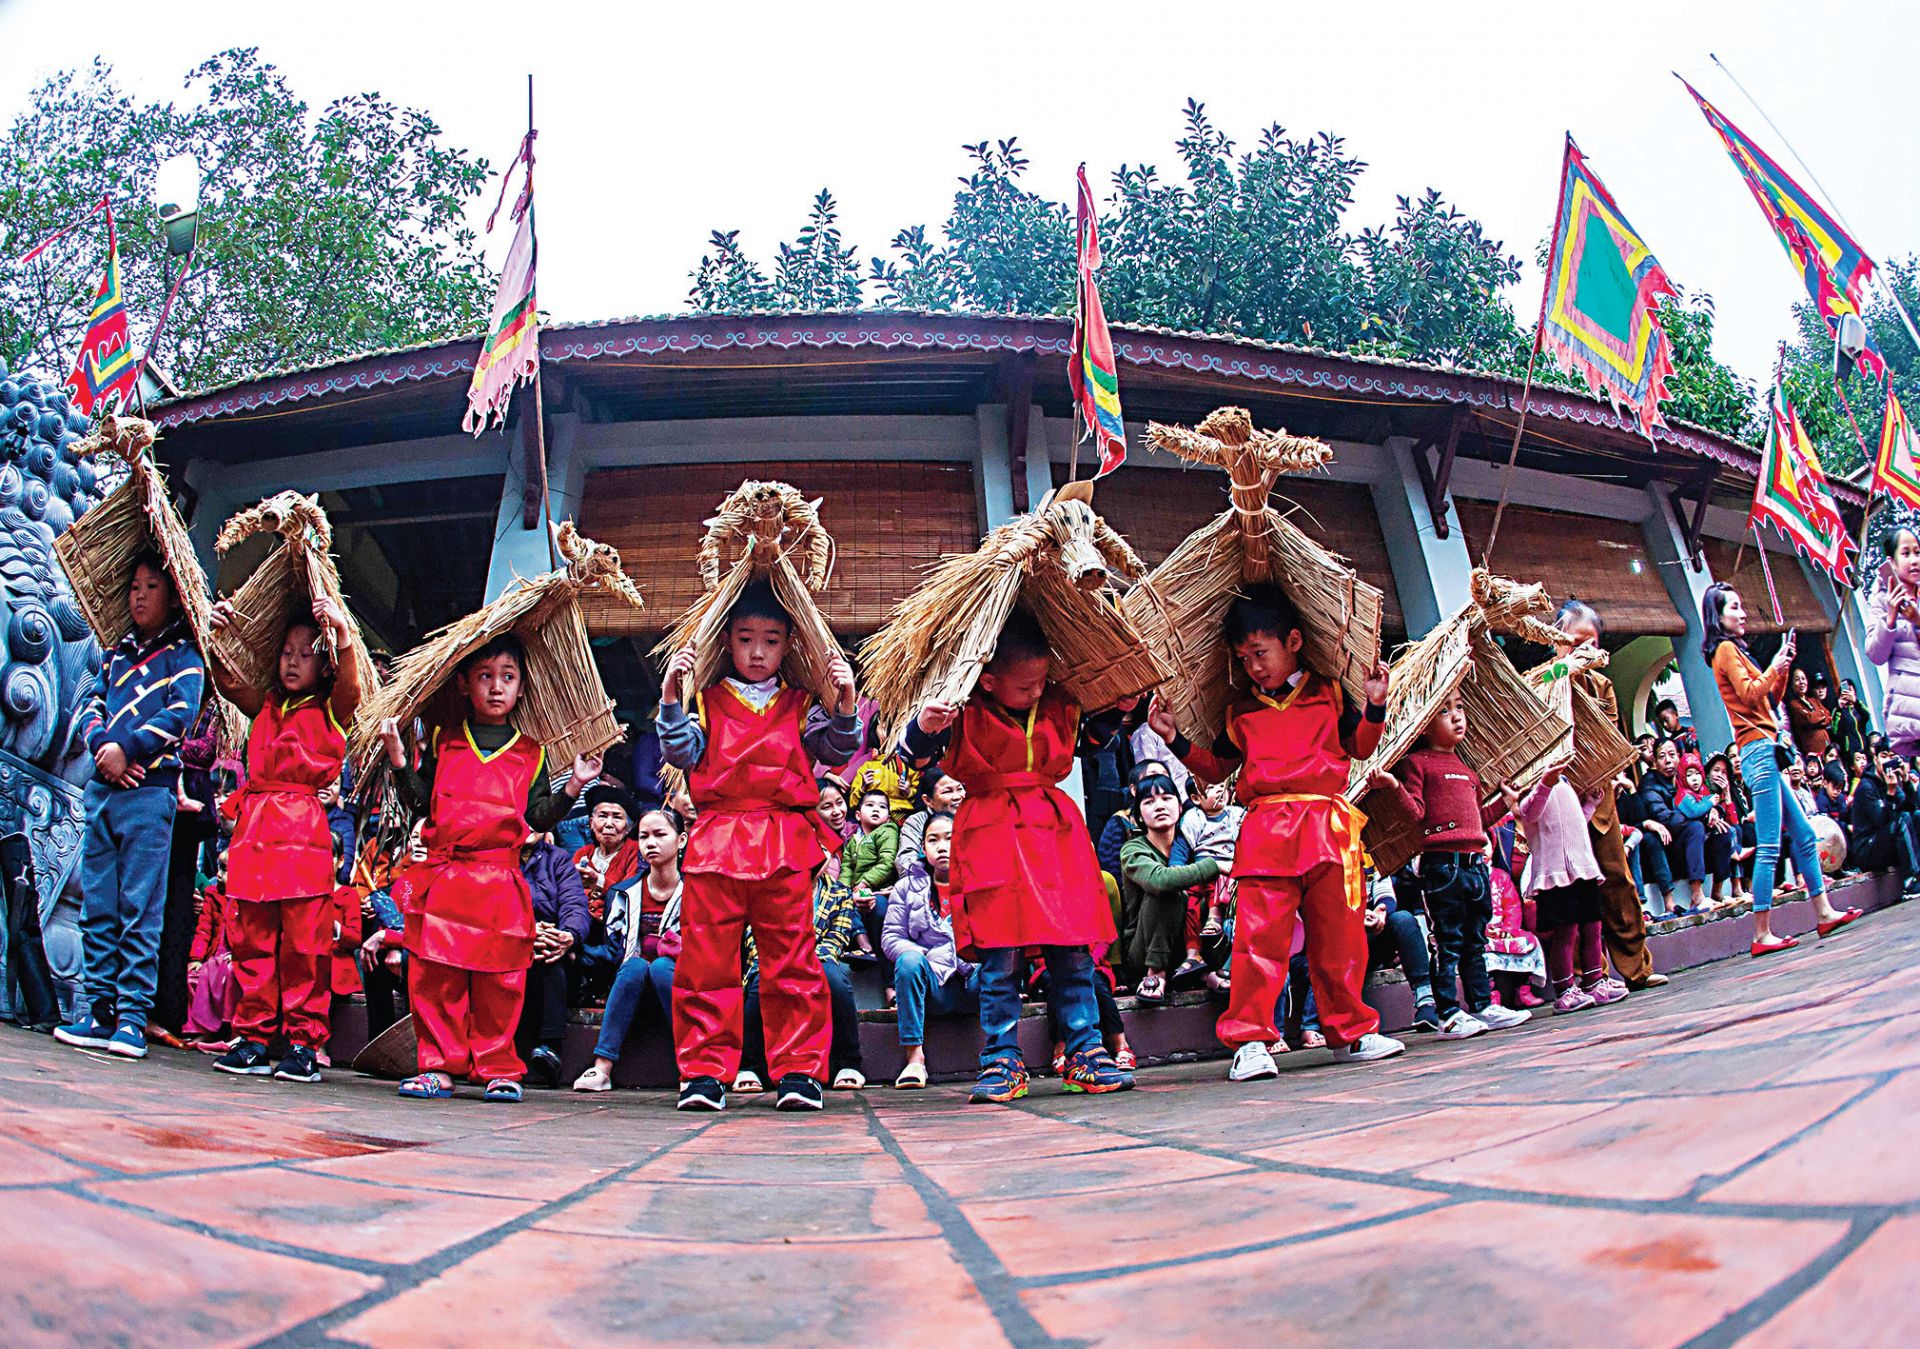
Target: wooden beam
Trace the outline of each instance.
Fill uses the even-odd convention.
[[[543,438],[540,433],[540,413],[538,403],[523,392],[520,413],[520,424],[523,466],[522,529],[533,530],[541,528],[542,518]]]
[[[1464,412],[1456,407],[1450,414],[1444,438],[1421,446],[1415,451],[1414,458],[1438,538],[1443,540],[1449,537],[1451,528],[1448,518],[1450,476],[1453,470],[1464,420]],[[1427,459],[1427,449],[1436,447],[1440,450],[1437,465],[1430,466]]]
[[[1002,360],[999,382],[1008,417],[1007,427],[1013,508],[1016,513],[1025,513],[1031,509],[1027,483],[1027,457],[1034,376],[1031,354],[1021,354]]]
[[[1705,567],[1700,540],[1713,487],[1718,475],[1718,466],[1708,466],[1697,479],[1696,487],[1697,495],[1687,527],[1687,542],[1689,561],[1697,574]]]

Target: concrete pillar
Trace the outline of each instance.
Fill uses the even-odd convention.
[[[1040,406],[1034,405],[1029,408],[1029,428],[1025,461],[1027,496],[1030,505],[1037,506],[1053,488],[1053,479],[1048,420]],[[1069,431],[1072,423],[1067,423]]]
[[[1646,488],[1652,509],[1642,524],[1649,555],[1661,575],[1677,613],[1686,623],[1686,632],[1672,643],[1689,704],[1692,721],[1706,755],[1729,748],[1733,740],[1732,728],[1709,665],[1700,648],[1704,636],[1701,624],[1701,600],[1714,579],[1703,559],[1697,571],[1688,554],[1685,531],[1672,505],[1670,489],[1665,483],[1652,483]]]
[[[519,434],[516,427],[505,432],[516,441],[508,459],[484,599],[489,602],[500,595],[518,577],[534,577],[553,569],[546,525],[542,523],[530,530],[523,527],[523,502],[528,466],[517,442]],[[576,517],[585,492],[586,458],[580,447],[580,418],[574,413],[550,414],[547,460],[549,518],[555,523]],[[531,402],[526,404],[522,415],[531,415]]]
[[[1448,502],[1449,537],[1440,539],[1415,463],[1416,441],[1407,437],[1389,437],[1385,443],[1384,471],[1370,485],[1410,637],[1418,638],[1452,615],[1471,599],[1471,560],[1457,516]]]
[[[984,532],[1004,523],[1013,517],[1011,455],[1007,431],[1008,409],[1002,404],[983,404],[976,408],[977,444],[973,460],[979,516]],[[1029,455],[1031,460],[1033,448],[1030,442]]]
[[[1836,625],[1829,637],[1829,646],[1841,679],[1852,679],[1874,728],[1884,730],[1881,713],[1884,705],[1884,689],[1879,668],[1867,659],[1865,651],[1866,617],[1856,591],[1840,592],[1823,570],[1808,563],[1804,558],[1795,557],[1816,597]]]

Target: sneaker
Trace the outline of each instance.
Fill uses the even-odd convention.
[[[1370,1061],[1387,1058],[1403,1053],[1405,1049],[1403,1042],[1376,1032],[1363,1035],[1358,1041],[1341,1047],[1337,1052],[1340,1057],[1355,1061]]]
[[[1597,1005],[1594,997],[1576,984],[1570,987],[1554,1001],[1554,1011],[1558,1014],[1570,1013],[1588,1009]]]
[[[1436,1033],[1440,1028],[1440,1022],[1434,1002],[1430,998],[1416,1002],[1414,1019],[1411,1028],[1415,1033]]]
[[[74,1023],[57,1026],[52,1034],[58,1042],[75,1047],[105,1050],[113,1034],[113,1027],[87,1014]]]
[[[867,1079],[859,1069],[849,1067],[838,1070],[834,1075],[831,1086],[833,1090],[861,1090],[867,1085]]]
[[[1017,1057],[1004,1057],[994,1059],[984,1066],[969,1098],[971,1104],[1005,1104],[1026,1096],[1028,1092],[1028,1074],[1023,1061]]]
[[[558,1088],[562,1079],[562,1064],[559,1054],[549,1046],[541,1045],[534,1048],[528,1056],[527,1066],[529,1079],[534,1086],[549,1089]]]
[[[317,1064],[314,1051],[306,1046],[292,1045],[273,1071],[273,1077],[283,1081],[307,1083],[317,1083],[322,1081],[322,1074]]]
[[[273,1073],[273,1065],[265,1045],[251,1040],[241,1039],[228,1052],[216,1059],[213,1065],[217,1070],[236,1075],[253,1075],[264,1076]]]
[[[750,1070],[743,1069],[736,1075],[732,1088],[738,1094],[754,1094],[761,1093],[766,1089],[762,1080],[758,1074]]]
[[[1276,1063],[1266,1045],[1256,1041],[1242,1044],[1235,1052],[1229,1071],[1229,1081],[1237,1082],[1275,1078],[1279,1075]]]
[[[725,1090],[716,1077],[700,1076],[682,1083],[676,1108],[683,1111],[723,1111],[726,1104]]]
[[[787,1074],[780,1079],[774,1108],[783,1111],[821,1110],[824,1105],[824,1094],[820,1081],[803,1074]]]
[[[122,1023],[114,1032],[107,1042],[107,1051],[116,1056],[133,1059],[144,1059],[148,1053],[148,1046],[144,1028],[128,1023]]]
[[[1488,1023],[1460,1008],[1449,1016],[1438,1031],[1438,1038],[1445,1040],[1464,1040],[1486,1032],[1489,1028]]]
[[[1103,1047],[1081,1051],[1071,1056],[1063,1076],[1065,1089],[1070,1092],[1097,1094],[1129,1090],[1135,1085],[1132,1074],[1118,1069]]]
[[[1531,1013],[1525,1009],[1509,1008],[1500,1004],[1493,1004],[1477,1015],[1489,1030],[1500,1030],[1509,1029],[1525,1023],[1531,1019]]]
[[[1623,999],[1628,996],[1629,991],[1623,983],[1611,977],[1603,977],[1592,984],[1585,986],[1585,990],[1597,1005],[1607,1005]]]

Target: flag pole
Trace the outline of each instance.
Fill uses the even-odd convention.
[[[542,529],[546,536],[551,568],[557,570],[560,564],[554,534],[549,489],[547,446],[545,440],[541,342],[544,335],[536,330],[536,363],[533,384],[533,411],[536,449],[538,461]],[[532,165],[530,144],[526,169],[528,197],[528,230],[533,243],[534,259],[533,275],[537,278],[537,260],[538,240],[535,216],[536,207],[531,182]],[[529,72],[527,79],[528,136],[530,141],[534,133],[533,75]]]
[[[1509,451],[1501,492],[1481,561],[1483,569],[1491,570],[1491,558],[1508,498],[1530,405],[1530,393],[1542,340],[1552,274],[1551,257],[1543,281],[1541,301],[1520,400],[1520,409]],[[1565,134],[1560,192],[1549,247],[1559,238],[1564,212],[1569,153],[1572,144],[1570,131]]]
[[[1767,557],[1767,551],[1759,533],[1757,523],[1750,521],[1756,547],[1776,624],[1782,624],[1784,620]]]
[[[1807,175],[1809,179],[1825,197],[1838,222],[1857,238],[1857,233],[1841,212],[1833,195],[1820,181],[1808,162],[1801,156],[1779,127],[1738,78],[1715,53],[1709,52],[1710,59],[1728,78],[1754,108]],[[1881,285],[1900,317],[1911,339],[1920,347],[1920,333],[1890,281],[1882,281]]]

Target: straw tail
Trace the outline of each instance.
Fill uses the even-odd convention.
[[[751,583],[765,580],[790,619],[790,635],[781,676],[830,705],[836,697],[829,668],[842,651],[814,596],[830,582],[835,554],[833,539],[819,521],[820,499],[809,500],[789,483],[748,480],[727,497],[708,525],[696,560],[706,589],[654,649],[663,658],[689,645],[696,653],[693,688],[706,688],[731,668],[726,654],[726,624],[730,612]]]
[[[992,656],[1001,631],[1017,604],[1032,613],[1048,640],[1052,657],[1050,673],[1085,708],[1097,711],[1155,686],[1163,673],[1140,634],[1114,604],[1109,587],[1113,579],[1136,579],[1144,568],[1130,546],[1091,509],[1091,483],[1073,483],[1048,496],[1038,509],[995,528],[972,554],[946,556],[930,570],[921,587],[897,606],[885,627],[864,644],[860,653],[869,689],[877,700],[882,733],[892,738],[927,701],[964,702]]]

